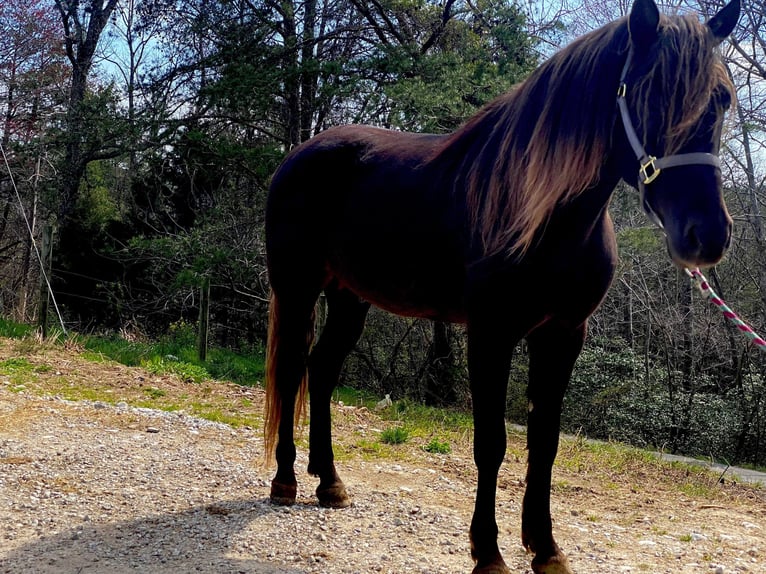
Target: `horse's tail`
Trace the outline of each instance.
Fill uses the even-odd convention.
[[[264,414],[265,434],[265,454],[267,463],[272,463],[278,437],[278,432],[283,410],[283,394],[285,390],[280,384],[277,374],[280,359],[284,359],[284,337],[282,333],[283,325],[280,321],[279,300],[272,289],[270,297],[265,373],[265,381],[266,393]],[[295,399],[294,424],[298,425],[303,420],[306,410],[308,379],[308,372],[305,365]],[[306,359],[314,338],[314,316],[313,312],[306,326],[305,341],[305,348],[292,351],[290,360]]]

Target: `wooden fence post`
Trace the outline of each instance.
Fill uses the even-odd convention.
[[[48,315],[50,295],[49,290],[49,283],[51,275],[52,265],[52,237],[53,229],[52,225],[44,225],[43,230],[41,253],[40,292],[40,300],[38,310],[38,327],[42,338],[46,340],[48,333]]]
[[[202,286],[200,288],[200,306],[198,330],[198,357],[201,362],[205,362],[208,343],[209,319],[210,280],[206,276],[203,280]]]

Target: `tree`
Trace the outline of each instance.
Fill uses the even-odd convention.
[[[1,280],[4,310],[18,320],[29,320],[29,294],[35,291],[36,270],[33,241],[39,240],[39,222],[47,218],[46,193],[54,177],[50,165],[55,154],[51,133],[62,110],[65,94],[62,89],[66,76],[63,52],[56,35],[56,19],[45,1],[13,1],[4,2],[0,10],[0,102],[2,109],[1,135],[3,175],[0,181],[0,254],[3,261]],[[21,217],[20,209],[24,212],[27,222]]]
[[[88,163],[98,155],[99,147],[88,135],[91,122],[85,105],[89,74],[92,68],[100,39],[118,0],[54,0],[61,19],[64,44],[67,56],[72,67],[67,108],[65,153],[60,167],[61,173],[61,193],[58,213],[62,227],[67,227],[73,212],[81,179]]]

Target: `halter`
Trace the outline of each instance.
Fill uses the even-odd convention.
[[[617,97],[617,102],[628,141],[639,162],[639,190],[643,208],[652,221],[663,229],[661,220],[645,199],[645,186],[653,182],[660,174],[663,169],[687,165],[709,165],[720,169],[721,165],[719,157],[711,153],[695,152],[671,155],[660,158],[647,154],[632,124],[626,101],[627,85],[625,81],[632,56],[632,48],[631,48],[621,74]]]

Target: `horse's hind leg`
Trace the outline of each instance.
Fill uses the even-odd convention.
[[[269,313],[269,339],[267,347],[266,400],[266,449],[269,454],[276,444],[275,452],[278,471],[272,481],[270,498],[274,503],[288,505],[295,503],[297,491],[297,482],[294,470],[296,451],[294,441],[294,426],[296,422],[296,407],[302,410],[305,388],[308,356],[314,333],[314,306],[320,290],[320,285],[314,290],[276,289],[273,285]]]
[[[550,494],[553,464],[558,448],[562,402],[574,364],[582,348],[586,329],[585,324],[575,327],[551,321],[527,337],[530,357],[529,373],[528,458],[527,483],[522,512],[522,539],[525,546],[536,554],[531,564],[535,574],[572,574],[565,557],[554,540],[550,510]]]
[[[369,304],[360,300],[356,295],[349,291],[332,286],[325,289],[327,300],[327,321],[309,359],[310,427],[310,448],[308,472],[321,480],[316,492],[320,506],[339,508],[348,506],[350,502],[344,486],[335,469],[331,435],[331,422],[330,403],[332,391],[337,384],[343,362],[358,340],[362,332]]]

